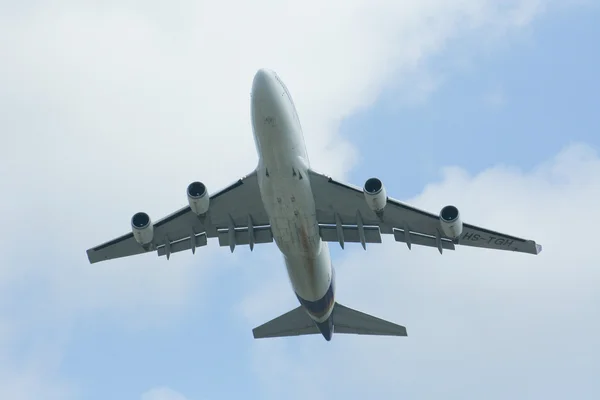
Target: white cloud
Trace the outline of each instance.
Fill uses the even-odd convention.
[[[40,327],[55,332],[59,349],[74,316],[106,309],[134,324],[159,323],[185,306],[191,292],[210,279],[210,256],[223,249],[206,248],[202,255],[174,257],[169,264],[153,255],[89,266],[84,249],[127,231],[130,216],[141,208],[156,219],[185,204],[184,188],[192,180],[203,179],[213,191],[253,169],[256,159],[249,123],[249,92],[255,69],[266,66],[277,70],[292,91],[300,113],[314,167],[342,178],[353,165],[356,150],[336,132],[342,118],[371,103],[386,85],[408,83],[418,70],[423,82],[436,82],[426,77],[426,58],[441,51],[451,39],[466,33],[498,35],[532,20],[539,2],[526,0],[503,3],[473,0],[452,3],[435,0],[408,2],[385,1],[303,2],[201,2],[188,0],[168,3],[124,1],[103,2],[65,1],[30,5],[12,4],[0,17],[1,54],[0,73],[0,136],[0,176],[5,177],[0,203],[6,228],[0,235],[5,247],[0,256],[0,302],[17,306],[0,314],[1,319],[17,330],[11,341],[26,333],[27,340],[35,340]],[[53,363],[48,377],[59,369]],[[195,265],[202,256],[203,265]]]
[[[141,395],[141,400],[189,400],[184,395],[167,387],[158,387],[150,390]]]
[[[14,320],[0,317],[0,398],[15,400],[45,399],[52,400],[69,400],[75,398],[76,390],[72,383],[59,376],[58,369],[62,358],[60,349],[41,337],[34,341],[23,342],[21,335]]]
[[[596,221],[600,220],[600,159],[594,149],[575,143],[551,160],[531,171],[521,171],[513,167],[497,166],[472,176],[458,167],[446,168],[440,181],[427,186],[421,195],[406,201],[419,207],[434,211],[449,203],[457,204],[465,221],[515,235],[534,239],[545,246],[538,256],[461,247],[440,256],[436,249],[414,248],[410,252],[403,244],[388,241],[379,246],[371,245],[366,253],[356,246],[343,252],[343,260],[337,260],[338,302],[407,326],[408,338],[377,338],[337,335],[328,344],[319,336],[262,342],[256,346],[257,372],[275,398],[284,394],[289,398],[302,398],[302,393],[292,394],[285,388],[302,386],[300,382],[310,382],[318,387],[317,398],[360,397],[463,398],[597,398],[600,386],[594,374],[600,366],[600,348],[596,345],[600,327],[596,314],[600,303],[600,271],[598,267]],[[275,305],[271,318],[287,310]],[[267,361],[275,364],[274,368],[263,368]]]

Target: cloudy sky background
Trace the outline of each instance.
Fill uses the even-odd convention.
[[[225,398],[377,398],[596,399],[600,394],[600,269],[597,253],[597,223],[600,219],[600,146],[598,22],[600,10],[595,2],[539,0],[299,1],[212,2],[182,0],[170,2],[101,1],[0,2],[0,165],[3,250],[0,254],[0,399],[93,399],[194,400]],[[186,204],[185,186],[200,178],[213,192],[251,171],[257,162],[250,126],[249,93],[253,74],[260,66],[275,69],[290,88],[299,112],[314,168],[360,186],[370,175],[382,178],[391,196],[435,212],[450,202],[457,205],[466,221],[539,241],[545,249],[538,257],[465,248],[441,256],[433,249],[407,248],[389,240],[364,252],[360,245],[334,250],[339,302],[407,326],[408,338],[337,336],[328,344],[320,336],[254,341],[250,329],[297,306],[275,245],[236,250],[234,254],[214,243],[198,252],[177,254],[168,261],[153,254],[89,266],[84,250],[128,231],[130,215],[143,209],[155,220]]]

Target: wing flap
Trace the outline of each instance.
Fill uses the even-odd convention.
[[[255,339],[279,337],[298,336],[304,335],[319,334],[320,332],[313,321],[302,307],[300,306],[253,329],[253,335]]]
[[[437,240],[435,237],[420,234],[409,231],[409,238],[407,238],[404,230],[400,229],[394,229],[394,237],[396,241],[401,242],[408,243],[423,246],[434,247],[438,247]],[[455,250],[455,246],[453,242],[448,239],[440,238],[440,242],[443,249],[450,250]]]
[[[338,242],[339,240],[337,226],[327,225],[319,225],[321,239],[328,242]],[[375,226],[364,226],[363,228],[365,240],[365,243],[382,243],[379,227]],[[343,226],[342,231],[343,241],[345,242],[360,243],[360,238],[358,226]]]
[[[342,334],[376,335],[381,336],[407,336],[407,332],[405,327],[367,314],[344,306],[336,302],[333,312],[333,318],[334,332]]]
[[[195,234],[193,244],[192,243],[192,236],[190,233],[190,237],[179,240],[175,242],[171,242],[168,246],[165,243],[157,248],[157,252],[158,256],[163,256],[167,255],[167,247],[169,251],[169,255],[175,253],[183,251],[192,249],[193,245],[195,248],[202,247],[207,245],[207,237],[205,233]]]
[[[273,241],[273,234],[269,226],[252,227],[252,235],[254,238],[254,244],[260,244],[269,243]],[[251,235],[248,227],[235,228],[235,234],[234,245],[249,245]],[[218,232],[219,245],[223,247],[226,246],[230,246],[230,233],[229,229],[220,229]]]

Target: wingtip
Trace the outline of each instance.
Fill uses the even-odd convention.
[[[536,247],[536,254],[538,254],[542,252],[542,248],[543,249],[541,244],[537,244],[535,245]]]
[[[95,262],[97,261],[95,260],[94,260],[92,256],[94,252],[94,250],[92,249],[88,249],[86,252],[89,263],[92,264]]]

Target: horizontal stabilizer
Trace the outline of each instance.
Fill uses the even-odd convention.
[[[333,324],[333,333],[348,334],[390,336],[407,336],[407,332],[405,327],[381,319],[349,308],[336,302],[331,316]],[[309,316],[302,306],[296,308],[252,330],[255,339],[266,338],[294,336],[309,335],[321,333],[316,324]]]
[[[334,333],[345,334],[373,335],[386,336],[407,336],[407,332],[404,326],[398,325],[344,306],[336,302],[333,313]]]
[[[255,339],[264,338],[295,336],[315,334],[319,334],[320,332],[313,321],[302,307],[300,306],[260,326],[253,329],[253,335]]]

